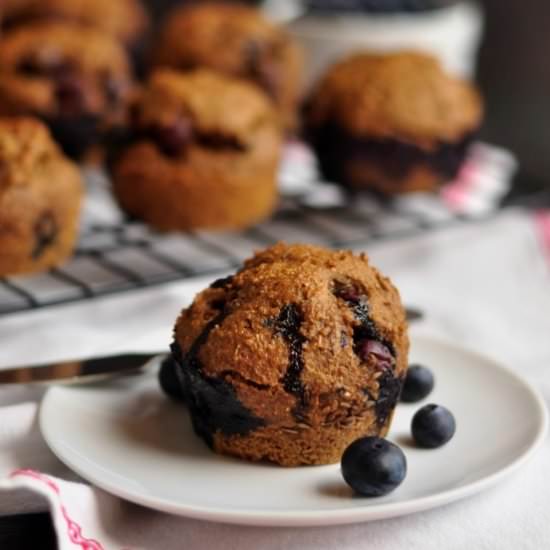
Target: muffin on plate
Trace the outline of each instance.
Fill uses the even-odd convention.
[[[55,138],[70,156],[78,158],[92,145],[98,142],[103,129],[120,122],[126,110],[126,104],[132,92],[132,78],[126,52],[117,40],[93,28],[69,23],[37,22],[4,33],[0,42],[0,116],[21,115],[31,115],[39,117],[48,124]]]
[[[471,84],[446,74],[434,58],[420,53],[402,52],[389,54],[357,54],[334,65],[319,82],[308,101],[306,108],[306,133],[317,153],[322,171],[326,177],[351,189],[368,189],[386,194],[433,190],[443,183],[454,178],[482,121],[483,108],[480,96]]]
[[[277,197],[276,179],[281,147],[281,135],[276,114],[265,96],[248,83],[203,70],[183,74],[169,69],[159,69],[153,75],[132,109],[132,124],[111,162],[114,193],[121,207],[129,214],[160,230],[190,230],[198,228],[239,228],[252,225],[269,216],[274,208]]]
[[[182,312],[176,323],[173,350],[176,370],[195,430],[215,451],[255,461],[266,460],[285,466],[333,463],[339,461],[345,448],[358,437],[370,435],[383,436],[387,433],[407,369],[408,343],[406,318],[398,292],[389,280],[370,264],[365,254],[355,255],[348,251],[333,251],[311,246],[280,243],[249,259],[235,276],[217,281],[197,295],[193,303]]]
[[[302,60],[301,51],[282,28],[269,21],[255,8],[243,5],[219,2],[204,2],[185,6],[170,14],[160,34],[154,58],[154,64],[169,66],[183,71],[203,67],[252,82],[271,97],[281,114],[285,128],[293,129],[296,122],[296,112],[301,86]]]
[[[80,205],[82,196],[82,185],[80,173],[76,165],[64,157],[45,126],[37,119],[15,118],[0,119],[0,276],[40,271],[60,264],[71,254],[77,237]]]
[[[145,9],[139,0],[3,0],[0,10],[0,23],[2,27],[7,29],[42,20],[62,21],[75,22],[94,27],[111,35],[130,47],[136,46],[148,25],[148,19]]]

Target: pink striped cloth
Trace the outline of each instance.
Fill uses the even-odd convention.
[[[538,230],[541,242],[541,245],[547,254],[550,259],[550,209],[545,210],[541,210],[537,211],[534,215],[535,222]]]
[[[452,212],[474,216],[485,214],[498,208],[501,199],[508,192],[517,169],[517,159],[508,150],[482,142],[476,142],[470,148],[466,159],[456,178],[441,189],[440,194],[441,203]],[[321,193],[323,189],[334,201],[338,202],[340,188],[329,182],[325,182],[320,174],[315,156],[307,146],[300,142],[291,142],[286,147],[280,174],[281,192],[285,195],[303,195]],[[415,202],[420,197],[425,196],[427,202],[433,200],[433,194],[414,194]]]

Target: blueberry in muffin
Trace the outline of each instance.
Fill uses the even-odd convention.
[[[395,286],[370,264],[365,254],[355,255],[347,251],[333,251],[311,246],[279,243],[248,260],[240,271],[199,293],[190,307],[184,309],[176,323],[173,350],[175,366],[196,433],[216,451],[250,460],[266,460],[286,466],[337,463],[347,446],[361,436],[383,436],[387,433],[407,369],[408,341],[405,313]]]
[[[126,52],[119,42],[98,30],[88,27],[67,23],[37,22],[6,32],[0,42],[0,116],[27,115],[37,116],[48,124],[54,137],[71,157],[79,158],[92,145],[98,142],[104,129],[120,122],[126,111],[126,104],[132,92],[132,79]]]
[[[411,52],[386,54],[356,54],[334,65],[316,85],[306,105],[306,133],[318,155],[321,169],[326,177],[351,189],[368,189],[386,194],[435,189],[442,183],[455,177],[482,120],[483,108],[479,94],[471,84],[446,74],[435,59],[427,55]]]
[[[239,228],[252,225],[270,215],[277,200],[276,180],[281,144],[281,134],[276,114],[267,98],[249,83],[204,70],[184,74],[168,69],[159,69],[152,76],[132,110],[132,124],[124,135],[110,164],[113,178],[113,189],[120,205],[129,214],[160,230],[189,230],[197,228]]]
[[[82,194],[82,183],[78,167],[65,158],[42,123],[34,119],[13,117],[0,120],[0,276],[12,275],[40,271],[60,264],[71,254],[77,237],[79,213]]]
[[[203,67],[228,75],[245,79],[253,83],[265,92],[274,102],[281,114],[284,126],[288,129],[294,128],[296,121],[296,111],[301,84],[302,60],[301,51],[282,28],[269,21],[255,8],[234,3],[204,2],[184,6],[169,15],[160,33],[154,59],[156,65],[168,66],[185,71]]]

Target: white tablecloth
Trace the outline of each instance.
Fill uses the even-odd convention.
[[[121,549],[126,548],[175,549],[216,548],[248,550],[285,548],[314,549],[356,549],[461,550],[465,548],[494,550],[543,549],[550,547],[550,440],[528,465],[502,485],[470,499],[435,510],[397,519],[353,526],[311,529],[253,528],[207,523],[165,515],[124,502],[82,484],[63,481],[77,479],[49,451],[38,433],[36,418],[40,390],[0,389],[0,473],[5,491],[0,491],[0,513],[7,514],[32,509],[43,509],[48,503],[37,494],[48,495],[53,509],[61,548]],[[550,228],[548,217],[540,216],[536,224],[534,215],[511,210],[490,221],[449,228],[430,235],[369,246],[370,257],[399,287],[406,304],[421,308],[427,316],[412,331],[438,336],[489,355],[525,376],[542,391],[548,404],[550,395],[550,250],[545,251],[541,228]],[[174,317],[206,281],[174,284],[96,301],[0,318],[0,367],[131,350],[163,350],[169,345]],[[11,472],[22,467],[45,473],[61,488],[62,499],[41,481],[24,472],[7,480]],[[62,503],[80,534],[72,541],[67,535],[67,521],[60,512]],[[15,486],[29,486],[33,491],[14,490]],[[96,541],[84,546],[78,540]]]

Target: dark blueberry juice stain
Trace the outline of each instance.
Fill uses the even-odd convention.
[[[233,386],[228,382],[218,377],[207,376],[202,370],[202,365],[197,356],[200,350],[206,343],[210,334],[214,328],[222,323],[229,313],[226,309],[216,315],[204,328],[187,353],[183,354],[177,342],[172,344],[172,353],[176,366],[176,370],[182,390],[183,397],[189,408],[194,430],[209,446],[213,447],[213,435],[218,431],[227,436],[236,435],[245,435],[264,425],[266,421],[257,417],[240,402]]]
[[[202,132],[197,134],[196,141],[201,147],[217,151],[224,150],[236,152],[242,152],[246,151],[246,147],[236,136],[226,135],[214,132]]]
[[[74,67],[72,63],[62,55],[64,54],[55,48],[46,48],[40,51],[29,52],[28,54],[22,57],[17,65],[17,71],[22,75],[32,78],[43,77],[56,79],[73,71]]]
[[[382,337],[373,321],[369,315],[369,308],[367,298],[360,290],[351,283],[346,283],[334,281],[333,294],[338,298],[344,301],[351,310],[359,324],[353,328],[353,343],[354,351],[363,362],[370,358],[374,358],[377,370],[383,372],[378,379],[379,388],[378,395],[375,401],[375,408],[378,426],[383,426],[397,403],[401,392],[402,380],[396,377],[394,373],[396,352],[393,344]],[[366,389],[365,393],[369,399],[374,399]]]
[[[465,135],[462,140],[456,143],[440,142],[434,151],[425,151],[417,146],[390,139],[384,141],[353,136],[339,126],[333,123],[329,123],[322,127],[308,131],[308,138],[317,150],[321,169],[326,178],[344,185],[353,186],[348,177],[346,167],[349,163],[369,161],[375,163],[389,176],[398,180],[406,177],[417,164],[427,165],[444,179],[450,180],[455,177],[459,170],[468,149],[475,137],[475,133]]]
[[[59,111],[63,116],[74,115],[80,115],[85,109],[85,87],[83,81],[75,74],[68,73],[56,79],[55,94]]]
[[[275,333],[282,337],[288,345],[288,367],[283,377],[282,381],[285,391],[297,397],[297,405],[293,412],[297,419],[303,420],[307,404],[307,399],[304,386],[301,380],[301,374],[304,366],[303,353],[303,345],[306,339],[299,331],[303,321],[303,317],[297,305],[293,304],[288,304],[282,308],[277,318],[268,320],[268,325],[272,327]]]
[[[225,288],[230,285],[232,281],[234,276],[233,275],[229,275],[229,276],[222,278],[218,279],[211,283],[210,288]]]
[[[33,260],[37,260],[42,256],[46,249],[55,243],[58,235],[58,225],[52,213],[46,210],[39,218],[33,227],[35,242],[31,255]]]
[[[172,157],[176,157],[182,154],[193,139],[193,125],[190,119],[181,117],[175,120],[170,124],[160,125],[154,125],[149,128],[149,133],[161,151],[167,156]]]
[[[383,426],[398,403],[401,392],[403,380],[396,377],[391,369],[385,369],[379,379],[378,378],[379,388],[378,399],[376,400],[375,409],[377,417],[377,422],[379,426]]]

